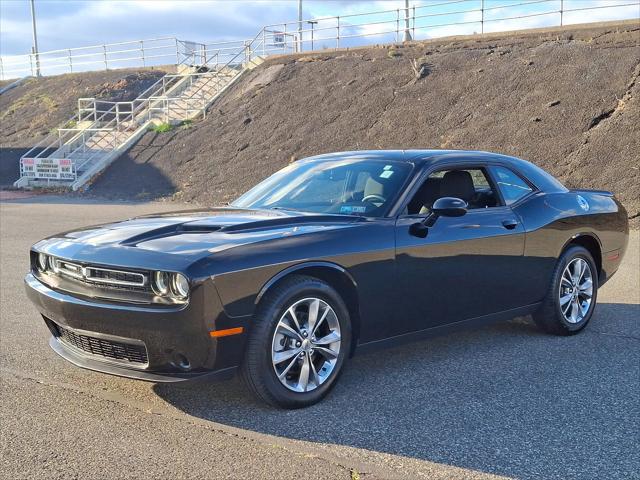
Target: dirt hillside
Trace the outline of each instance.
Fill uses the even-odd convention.
[[[243,78],[210,109],[205,120],[164,133],[149,132],[92,185],[88,193],[112,198],[145,199],[164,197],[205,204],[219,204],[229,200],[294,159],[330,151],[377,148],[450,148],[491,150],[530,159],[553,173],[569,186],[609,189],[617,193],[634,217],[640,210],[640,80],[640,26],[637,21],[616,24],[442,39],[399,46],[385,46],[308,55],[273,57]],[[417,79],[411,64],[414,59],[424,78]]]
[[[489,37],[461,37],[401,46],[390,46],[308,55],[272,58],[243,79],[210,109],[205,120],[163,134],[149,132],[89,189],[95,195],[124,198],[155,198],[164,196],[206,204],[219,204],[232,198],[295,158],[337,150],[380,148],[446,148],[490,150],[524,157],[546,168],[568,185],[614,190],[622,199],[633,217],[640,209],[639,171],[640,157],[640,25],[630,22],[613,25],[558,31],[515,33]],[[416,59],[425,76],[418,80],[410,64]]]
[[[110,101],[130,100],[146,89],[165,73],[165,69],[143,70],[145,71],[125,69],[101,72],[90,72],[29,79],[18,86],[0,95],[0,186],[10,185],[19,175],[18,161],[21,155],[70,118],[77,110],[77,99],[83,97],[94,97]]]

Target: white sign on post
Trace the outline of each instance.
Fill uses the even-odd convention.
[[[21,175],[25,177],[37,179],[75,180],[76,177],[72,160],[68,159],[46,158],[23,158],[21,162]]]
[[[285,32],[275,31],[273,33],[273,42],[274,46],[284,46],[285,44]]]

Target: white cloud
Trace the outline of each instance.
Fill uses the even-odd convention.
[[[571,24],[606,21],[615,20],[625,18],[636,18],[640,17],[640,2],[636,5],[625,6],[614,8],[602,8],[571,12],[565,12],[563,20],[563,24]],[[632,3],[628,0],[624,1],[619,1],[606,3],[600,5],[595,2],[591,6],[606,6],[613,3],[618,5]],[[573,4],[569,4],[569,8],[575,8]]]
[[[37,21],[40,50],[47,50],[170,35],[196,41],[209,41],[225,39],[239,39],[251,37],[259,31],[263,24],[296,17],[296,3],[288,1],[264,2],[230,1],[202,1],[190,0],[175,2],[156,0],[136,0],[88,1],[61,3],[57,2],[45,2],[36,0]],[[0,1],[0,48],[3,54],[16,54],[29,52],[31,44],[31,22],[29,12],[12,8],[11,2]]]

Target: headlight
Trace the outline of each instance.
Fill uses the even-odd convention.
[[[160,271],[157,271],[152,274],[151,286],[155,294],[162,297],[167,297],[176,300],[183,301],[187,299],[189,295],[190,288],[188,279],[183,275],[179,273],[172,273]]]
[[[172,280],[172,287],[171,289],[173,294],[177,297],[183,299],[187,297],[189,293],[189,284],[187,278],[183,275],[179,273],[174,273]]]
[[[152,287],[155,293],[159,295],[163,296],[167,294],[169,289],[169,273],[159,271],[154,273],[152,283]]]
[[[45,272],[48,270],[49,266],[49,256],[44,253],[40,252],[37,256],[37,269],[41,272]]]

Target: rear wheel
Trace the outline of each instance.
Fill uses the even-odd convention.
[[[351,340],[351,331],[348,311],[341,297],[331,286],[316,278],[296,275],[286,279],[267,294],[258,307],[248,341],[246,355],[242,370],[243,377],[249,388],[262,400],[273,405],[288,408],[298,408],[314,404],[323,398],[334,385],[348,356]]]
[[[559,335],[569,335],[577,333],[585,327],[591,318],[596,304],[598,284],[598,278],[596,265],[589,251],[580,246],[571,246],[561,256],[556,266],[548,293],[540,309],[534,316],[536,323],[547,332]]]

